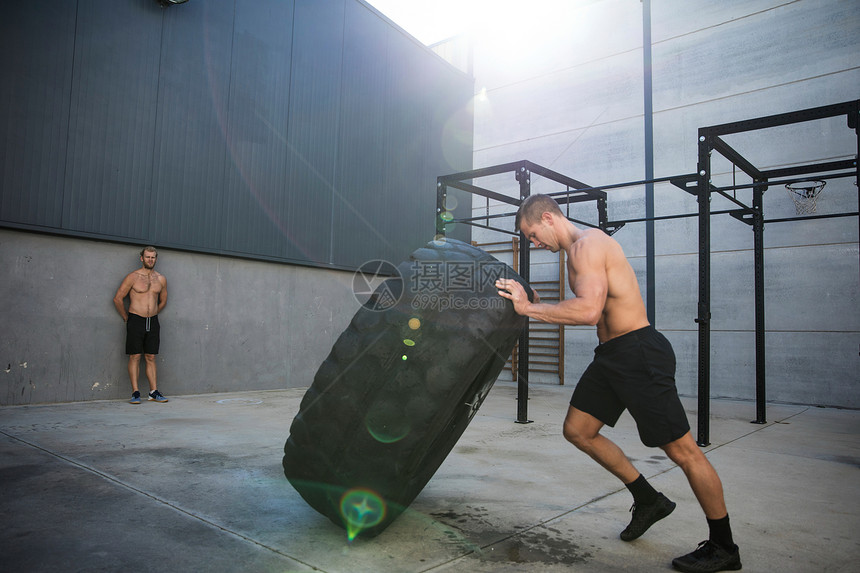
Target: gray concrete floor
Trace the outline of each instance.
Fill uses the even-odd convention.
[[[499,381],[447,460],[408,510],[378,537],[347,542],[346,533],[310,508],[284,478],[280,464],[283,444],[305,389],[169,397],[168,404],[111,401],[0,408],[0,570],[7,572],[68,571],[176,571],[475,572],[650,571],[671,570],[671,558],[689,552],[708,535],[705,521],[681,470],[666,459],[661,450],[642,447],[629,415],[607,432],[659,490],[678,503],[677,510],[638,540],[627,544],[617,537],[629,519],[630,496],[618,481],[564,441],[559,430],[572,388],[537,385],[530,389],[529,424],[516,424],[516,385]],[[770,405],[767,425],[752,425],[753,403],[717,400],[712,403],[710,459],[720,473],[745,571],[854,572],[860,558],[860,412],[800,406]],[[684,400],[695,429],[695,400]]]

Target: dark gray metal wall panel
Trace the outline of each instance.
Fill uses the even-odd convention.
[[[345,43],[343,74],[338,182],[334,214],[334,263],[342,266],[355,267],[366,261],[370,252],[376,257],[400,260],[433,237],[435,230],[432,214],[435,208],[435,183],[437,175],[471,168],[471,115],[472,81],[436,58],[428,56],[425,48],[387,24],[359,3],[349,3],[347,9],[344,30]],[[468,152],[457,157],[431,152],[453,133],[451,125],[468,128],[466,132],[457,131],[458,136],[467,136]]]
[[[454,143],[456,158],[437,151],[469,105],[472,89],[470,81],[358,0],[202,0],[164,9],[152,0],[35,0],[31,2],[0,2],[2,45],[0,100],[0,225],[201,251],[342,268],[354,267],[371,258],[400,259],[432,236],[436,175],[471,168],[471,147]]]
[[[433,90],[440,97],[435,108],[437,115],[430,129],[430,137],[433,142],[428,153],[436,170],[430,174],[434,178],[441,173],[454,173],[472,168],[472,160],[474,113],[474,84],[463,82],[452,82],[447,90]],[[454,211],[455,218],[464,218],[472,216],[472,195],[463,191],[448,189],[449,198],[452,194],[458,203]],[[436,74],[429,76],[430,85],[438,86],[440,82],[451,82],[451,70],[435,61]],[[472,235],[471,227],[464,225],[450,227],[446,235],[468,242]],[[440,166],[450,171],[439,170]]]
[[[287,183],[287,240],[284,244],[287,258],[327,263],[331,261],[331,240],[332,210],[339,119],[341,58],[343,49],[343,26],[344,0],[296,0],[288,134]]]
[[[390,110],[398,104],[392,101],[390,92],[386,89],[390,72],[389,63],[389,50],[394,41],[394,30],[364,6],[358,3],[350,2],[346,5],[340,112],[341,124],[338,151],[338,167],[334,193],[333,226],[332,230],[334,262],[340,265],[359,266],[368,253],[390,253],[396,249],[395,243],[402,238],[391,234],[387,228],[386,220],[399,215],[391,212],[389,203],[390,195],[384,184],[385,159],[390,150],[386,137]]]
[[[435,199],[436,177],[441,174],[451,173],[472,169],[473,119],[473,101],[474,87],[473,80],[465,78],[439,59],[425,59],[424,86],[429,102],[430,123],[425,136],[429,139],[420,181],[427,181],[433,193],[422,193],[430,205],[430,212],[435,212]],[[454,196],[459,198],[459,205],[454,214],[465,217],[471,215],[471,197],[465,192],[454,192]],[[467,226],[449,229],[448,236],[469,242],[472,231]],[[432,226],[428,233],[435,233],[435,222],[423,220],[424,224]],[[446,89],[437,89],[442,84]]]
[[[388,198],[387,209],[378,224],[386,236],[400,236],[399,252],[395,250],[390,256],[395,259],[402,259],[417,246],[432,238],[435,229],[432,216],[435,205],[435,175],[427,177],[425,164],[430,144],[428,135],[433,115],[432,96],[421,73],[425,65],[426,54],[401,36],[395,39],[396,49],[390,50],[389,59],[390,71],[385,88],[390,100],[396,103],[389,109],[385,137],[390,146],[382,170],[383,187]]]
[[[293,11],[293,0],[264,3],[257,0],[237,0],[232,63],[228,132],[228,169],[226,173],[222,246],[226,251],[280,257],[288,256],[287,191],[284,183],[287,178],[287,129],[288,125]]]
[[[0,2],[0,100],[0,221],[55,227],[61,226],[64,170],[67,138],[70,88],[72,75],[75,29],[75,3],[35,0],[28,2]]]
[[[436,176],[460,170],[432,150],[441,146],[443,129],[453,114],[468,108],[472,97],[473,85],[471,81],[434,58],[426,58],[424,51],[412,48],[392,51],[392,73],[389,84],[392,100],[399,103],[391,111],[392,118],[387,136],[392,146],[385,169],[386,187],[390,189],[392,210],[403,215],[388,218],[386,222],[392,226],[388,232],[406,234],[416,247],[434,236],[435,221],[424,213],[435,213]],[[471,168],[471,153],[458,160]],[[438,81],[445,81],[446,90],[438,90]],[[468,241],[469,235],[456,237]]]
[[[470,83],[452,83],[449,90],[434,90],[441,100],[436,109],[443,117],[437,117],[432,126],[430,136],[435,143],[429,147],[429,154],[433,162],[427,176],[432,177],[435,185],[435,178],[440,174],[464,171],[472,169],[473,129],[473,102],[474,86]],[[458,204],[453,210],[455,218],[466,218],[472,215],[471,207],[472,195],[462,191],[449,189],[449,197],[453,196]],[[468,242],[471,238],[471,226],[460,225],[451,227],[447,232],[448,236]],[[450,82],[450,71],[446,68],[439,71],[440,75],[433,79],[437,82]]]
[[[63,227],[75,231],[132,237],[145,237],[148,231],[147,210],[150,197],[152,156],[155,121],[160,31],[157,12],[141,12],[138,2],[106,2],[102,0],[79,0],[78,7],[74,62],[75,69],[70,98],[69,140],[64,184]]]
[[[422,209],[429,209],[431,213],[435,212],[435,185],[437,175],[471,169],[472,161],[473,122],[472,103],[474,88],[472,81],[468,81],[438,59],[424,59],[422,68],[421,85],[425,94],[424,100],[430,117],[424,135],[428,141],[425,153],[425,161],[415,175],[415,179],[430,188],[420,192],[420,198],[428,203],[422,205]],[[471,198],[465,193],[456,192],[452,194],[459,199],[459,205],[455,215],[466,217],[471,214]],[[471,239],[471,231],[466,225],[449,229],[448,236],[466,241]],[[434,222],[424,219],[421,223],[432,226],[426,232],[431,235],[435,232]],[[439,90],[438,85],[446,85],[447,89]]]
[[[154,242],[173,246],[219,248],[223,231],[221,218],[225,180],[225,170],[229,168],[227,144],[227,117],[233,34],[234,0],[207,0],[203,2],[192,2],[163,10],[165,20],[161,56],[161,72],[159,79],[157,132],[154,163],[153,198],[151,207],[152,237]]]

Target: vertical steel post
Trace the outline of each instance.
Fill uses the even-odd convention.
[[[765,316],[764,244],[763,237],[764,229],[763,194],[767,187],[765,181],[756,180],[753,189],[754,270],[755,329],[756,385],[756,418],[752,423],[761,424],[766,424],[766,391]]]
[[[647,318],[652,325],[656,325],[656,279],[655,250],[654,193],[654,166],[653,147],[654,143],[653,130],[652,64],[651,27],[651,0],[643,0],[643,56],[645,155],[645,177],[648,181],[645,185],[645,194],[646,266],[646,306]]]
[[[435,219],[435,238],[446,237],[446,227],[443,215],[445,211],[445,207],[447,192],[447,187],[441,180],[441,178],[437,178],[436,216]]]
[[[857,188],[858,202],[858,206],[860,206],[860,100],[854,101],[853,109],[849,111],[847,123],[850,127],[854,129],[856,137],[856,146],[854,163],[855,169],[855,187]],[[860,230],[860,209],[858,209],[858,230]]]
[[[710,203],[711,196],[710,177],[710,157],[712,146],[709,133],[704,129],[699,129],[698,170],[699,256],[699,292],[698,315],[695,321],[698,325],[698,433],[697,444],[703,447],[709,445],[709,422],[710,366]]]
[[[604,198],[597,198],[598,221],[598,225],[601,230],[608,233],[608,215],[606,199]]]
[[[847,114],[847,126],[855,131],[856,143],[854,162],[855,174],[855,185],[857,192],[858,205],[860,205],[860,100],[856,100],[852,102]],[[860,210],[858,210],[858,230],[860,230]]]
[[[528,416],[528,382],[529,360],[529,323],[528,318],[519,338],[517,379],[518,385],[517,423],[530,423]],[[527,283],[530,279],[530,241],[520,230],[519,273]],[[519,183],[520,195],[520,202],[530,196],[530,173],[524,165],[516,171],[516,178]]]

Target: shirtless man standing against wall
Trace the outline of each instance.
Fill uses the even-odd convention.
[[[160,328],[157,316],[167,303],[167,289],[165,277],[154,270],[157,259],[157,250],[149,245],[140,252],[142,268],[129,273],[122,282],[113,299],[116,309],[127,325],[126,352],[129,356],[128,370],[133,392],[130,404],[140,404],[140,395],[138,383],[141,354],[145,357],[145,372],[150,387],[149,400],[163,403],[168,401],[157,389],[156,355],[158,354],[160,341]],[[130,301],[127,312],[124,303],[126,295]]]
[[[673,560],[673,566],[681,571],[710,572],[741,569],[738,547],[733,542],[721,482],[715,470],[695,442],[675,385],[675,356],[669,341],[650,325],[635,274],[618,243],[600,229],[579,229],[564,216],[556,202],[549,196],[533,195],[524,200],[517,214],[515,225],[534,246],[555,252],[565,249],[570,288],[576,296],[556,304],[530,302],[522,286],[514,280],[500,279],[496,284],[500,295],[512,301],[517,313],[548,323],[596,326],[599,343],[593,361],[584,372],[573,393],[563,427],[565,438],[622,481],[634,497],[632,521],[620,535],[623,541],[632,541],[674,510],[676,504],[653,488],[632,464],[620,448],[599,432],[604,425],[614,426],[624,409],[629,410],[637,425],[641,441],[648,447],[659,447],[682,469],[707,518],[711,536],[691,553]]]

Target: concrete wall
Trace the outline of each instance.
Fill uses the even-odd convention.
[[[476,79],[475,169],[525,158],[595,186],[643,179],[645,175],[642,4],[639,0],[605,0],[557,5],[553,14],[525,14],[507,43],[512,50],[500,58],[498,38],[475,37],[473,66]],[[859,95],[860,11],[854,0],[729,0],[654,0],[652,6],[654,161],[656,177],[696,172],[697,128],[857,99]],[[860,290],[858,286],[858,220],[847,218],[766,225],[765,256],[768,398],[775,401],[860,407]],[[754,398],[753,240],[751,228],[725,215],[712,217],[712,396]],[[672,341],[679,359],[678,384],[684,395],[697,392],[697,220],[684,219],[656,223],[656,324]],[[855,156],[857,138],[842,118],[730,137],[727,141],[761,169]],[[593,329],[574,327],[566,331],[567,382],[573,385],[590,359],[595,340]],[[818,203],[818,213],[857,212],[857,189],[850,179],[830,181]],[[643,187],[609,191],[610,220],[645,216]],[[645,294],[645,224],[628,224],[615,235],[636,267]],[[656,215],[697,212],[696,199],[670,185],[656,186]],[[792,217],[795,208],[781,185],[765,193],[765,218]],[[714,154],[715,184],[748,183]],[[532,276],[555,275],[553,259],[535,255]],[[516,183],[512,178],[485,182],[489,188],[515,195]],[[574,208],[570,215],[596,223],[594,204]],[[533,176],[533,192],[562,191]],[[476,230],[475,240],[498,240],[500,235]],[[733,207],[719,197],[712,200],[712,211]],[[475,215],[486,212],[483,197],[473,202]],[[751,205],[750,191],[738,191],[738,198]],[[507,212],[509,208],[491,206],[490,212]]]
[[[160,249],[156,269],[167,277],[168,304],[160,316],[162,340],[158,363],[158,387],[166,396],[252,389],[273,389],[308,386],[322,361],[359,306],[352,293],[352,273],[244,260]],[[0,405],[29,404],[100,399],[124,399],[131,395],[124,351],[125,327],[111,300],[124,275],[141,266],[138,251],[134,246],[66,238],[0,229],[0,266],[3,270],[0,293],[5,308],[0,316]],[[149,388],[141,372],[140,390]]]

